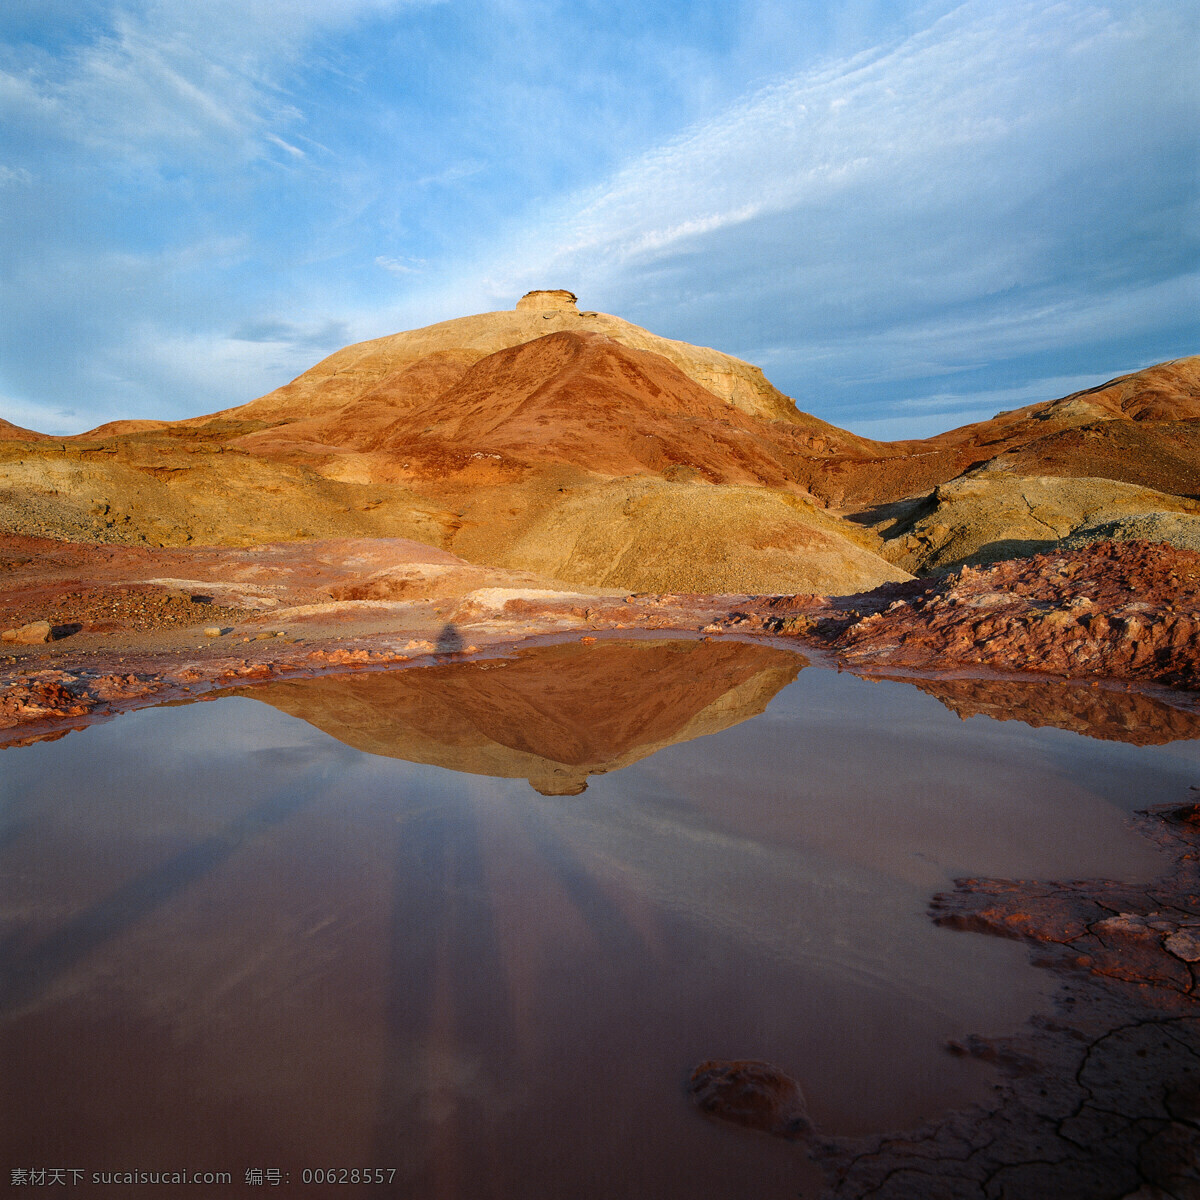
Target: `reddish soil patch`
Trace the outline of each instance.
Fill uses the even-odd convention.
[[[79,632],[109,633],[119,631],[143,632],[174,627],[182,628],[199,625],[231,625],[253,615],[253,609],[215,604],[203,594],[182,593],[146,584],[99,586],[83,584],[65,588],[58,584],[32,588],[0,598],[0,627],[7,629],[38,619],[49,620],[59,637]]]
[[[1200,554],[1155,543],[1099,542],[1078,550],[1057,552],[980,568],[964,567],[960,572],[930,580],[885,585],[862,595],[832,601],[811,597],[759,598],[717,623],[721,628],[756,629],[797,636],[828,647],[844,665],[871,671],[897,667],[934,671],[979,668],[1004,672],[1033,672],[1067,678],[1131,680],[1191,691],[1200,686]]]

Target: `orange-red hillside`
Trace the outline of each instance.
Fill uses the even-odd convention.
[[[605,335],[562,331],[491,355],[473,365],[443,393],[410,406],[368,447],[420,465],[423,474],[444,475],[467,463],[473,455],[488,455],[514,464],[567,463],[601,475],[663,474],[673,467],[689,466],[707,481],[789,487],[796,474],[788,465],[797,453],[795,426],[759,420],[730,407],[659,355],[626,347]]]
[[[484,565],[529,570],[563,581],[649,590],[847,593],[915,573],[1030,554],[1066,538],[1161,536],[1183,546],[1200,542],[1200,359],[1180,359],[920,441],[881,443],[849,433],[801,411],[753,366],[718,351],[666,339],[608,314],[580,311],[569,291],[529,293],[513,310],[465,317],[343,348],[270,394],[223,412],[183,421],[116,421],[74,438],[51,438],[0,423],[0,527],[22,535],[149,545],[250,544],[328,537],[408,537]]]
[[[1069,396],[1020,408],[925,439],[877,444],[878,451],[828,455],[823,462],[807,462],[802,482],[816,495],[836,506],[882,504],[924,492],[979,464],[990,463],[1013,474],[1108,478],[1175,494],[1200,494],[1200,356],[1166,362]]]

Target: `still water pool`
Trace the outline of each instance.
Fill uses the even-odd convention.
[[[1152,878],[1163,867],[1154,849],[1125,826],[1132,809],[1179,800],[1200,776],[1200,745],[1187,717],[1145,699],[1056,685],[948,682],[938,695],[901,681],[872,682],[811,667],[784,650],[731,642],[606,642],[535,649],[509,659],[266,685],[213,700],[144,711],[49,742],[0,752],[0,1167],[117,1171],[229,1171],[232,1182],[203,1194],[257,1195],[246,1171],[277,1172],[287,1195],[336,1193],[304,1182],[306,1171],[381,1169],[390,1182],[356,1185],[369,1194],[441,1198],[790,1197],[815,1194],[813,1172],[798,1147],[709,1122],[687,1106],[683,1086],[692,1067],[706,1058],[766,1058],[798,1078],[820,1131],[847,1135],[899,1128],[988,1095],[990,1068],[945,1052],[946,1039],[1014,1033],[1054,985],[1016,943],[936,928],[925,913],[931,895],[960,876]]]

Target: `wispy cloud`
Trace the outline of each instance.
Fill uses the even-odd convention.
[[[404,259],[396,257],[380,255],[375,257],[374,262],[385,270],[396,275],[408,275],[418,273],[424,265],[423,260],[413,259]]]
[[[0,390],[24,403],[128,415],[182,415],[241,402],[305,369],[337,339],[354,340],[511,304],[529,287],[569,286],[586,306],[616,312],[669,335],[729,350],[757,362],[804,407],[853,428],[891,416],[976,414],[1001,392],[1077,375],[1095,382],[1142,362],[1192,351],[1200,289],[1200,8],[1126,0],[902,0],[885,6],[848,0],[710,0],[590,5],[482,0],[472,6],[383,0],[19,0],[20,35],[0,50]]]
[[[350,329],[343,320],[327,320],[317,324],[301,325],[280,319],[268,318],[259,318],[242,324],[229,333],[229,340],[236,341],[274,344],[308,352],[323,351],[327,353],[345,344],[350,338]]]
[[[59,54],[38,53],[26,45],[19,56],[11,53],[0,71],[0,112],[41,126],[44,131],[107,152],[140,157],[176,151],[193,163],[202,154],[254,156],[274,147],[291,157],[304,157],[304,151],[276,133],[302,118],[285,87],[288,68],[317,30],[416,2],[412,0],[309,0],[295,4],[225,0],[123,0],[108,7],[107,28]]]
[[[544,207],[499,253],[469,265],[459,291],[486,298],[538,286],[570,286],[585,300],[691,339],[717,343],[782,372],[781,384],[801,396],[847,382],[910,379],[1120,338],[1124,349],[1132,334],[1177,336],[1200,300],[1195,272],[1200,262],[1200,89],[1190,62],[1200,47],[1200,17],[1186,6],[966,2],[914,35],[776,82],[699,127],[626,164],[602,185]]]

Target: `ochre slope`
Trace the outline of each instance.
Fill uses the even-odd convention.
[[[49,436],[21,427],[0,417],[0,441],[25,442],[51,440]]]
[[[688,466],[709,482],[745,482],[785,488],[794,474],[787,465],[797,451],[792,428],[751,418],[725,404],[658,354],[630,348],[605,335],[562,331],[489,356],[472,366],[447,391],[404,412],[368,448],[416,464],[423,477],[442,478],[474,455],[525,466],[544,462],[569,464],[599,475],[661,474],[672,467]]]
[[[1062,398],[1020,408],[922,440],[884,443],[880,454],[830,454],[822,463],[811,459],[799,481],[815,495],[837,507],[851,508],[885,504],[920,494],[982,463],[1020,475],[1108,478],[1179,495],[1200,494],[1200,357],[1194,356],[1156,365]]]
[[[680,590],[807,590],[839,595],[957,562],[1017,555],[1080,527],[1133,512],[1192,511],[1190,497],[1200,496],[1200,358],[1174,360],[1066,397],[1011,412],[921,441],[873,443],[800,412],[750,365],[715,351],[658,337],[613,316],[579,312],[570,292],[530,292],[512,312],[480,314],[344,348],[273,393],[225,412],[178,422],[116,421],[74,438],[52,438],[0,424],[0,525],[19,533],[133,544],[246,544],[330,536],[401,536],[419,539],[482,564],[533,570],[572,582]]]
[[[1147,513],[1200,514],[1200,501],[1104,478],[1020,475],[988,470],[968,473],[937,487],[930,498],[886,527],[885,555],[892,561],[915,574],[987,563],[1046,551],[1062,540],[1094,524]]]
[[[794,403],[771,385],[758,367],[718,351],[664,338],[611,314],[578,311],[569,293],[529,293],[533,303],[519,302],[516,309],[463,317],[345,347],[277,390],[221,415],[236,413],[240,419],[271,420],[311,415],[365,395],[408,366],[431,355],[449,351],[476,361],[493,353],[560,331],[601,333],[631,348],[647,350],[667,359],[692,380],[739,411],[761,418],[802,424],[842,447],[874,444],[796,410]],[[544,308],[538,303],[538,296],[551,297]]]
[[[493,528],[482,524],[462,530],[454,542],[464,556],[499,566],[528,570],[568,582],[628,588],[639,591],[848,594],[911,577],[907,571],[880,558],[875,540],[791,492],[740,485],[716,486],[638,477],[579,485],[565,490],[557,503],[525,512],[523,521],[512,520],[504,527],[505,537],[486,546]]]

